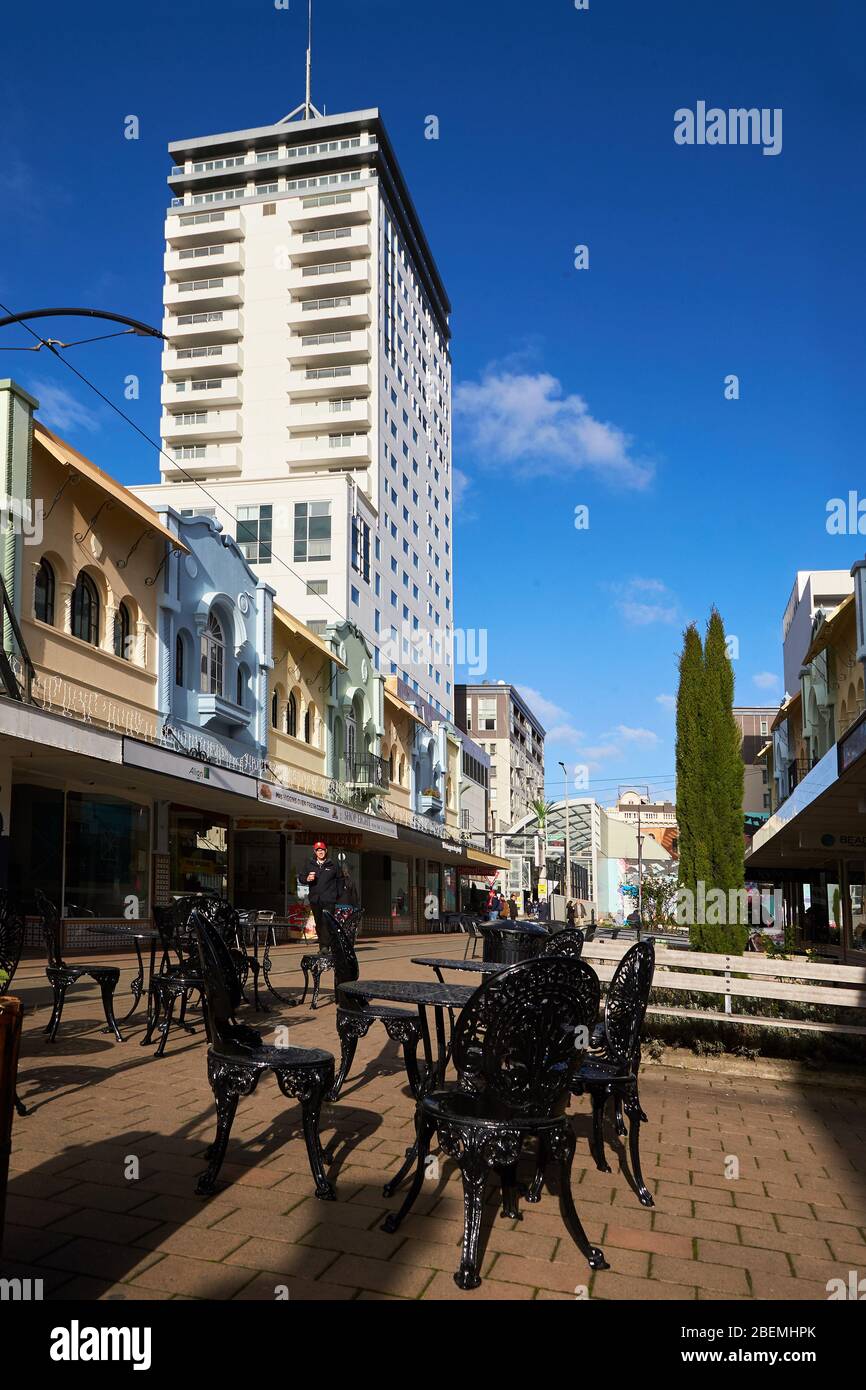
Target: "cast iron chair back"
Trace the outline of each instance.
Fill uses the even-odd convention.
[[[551,955],[564,956],[574,959],[581,959],[585,939],[583,930],[567,928],[552,936],[549,940],[544,943],[540,953],[542,957]]]
[[[59,914],[57,908],[47,897],[42,890],[37,888],[34,895],[37,908],[42,918],[42,927],[47,949],[49,967],[63,968],[65,964],[62,954],[61,943],[61,927]]]
[[[0,988],[0,992],[8,993],[16,972],[23,947],[25,931],[25,918],[13,903],[7,890],[0,890],[0,970],[4,971],[8,977],[5,983]]]
[[[360,973],[354,944],[363,918],[363,909],[353,909],[349,918],[342,922],[332,913],[327,910],[323,911],[330,937],[330,952],[333,958],[335,986],[357,981]],[[354,1003],[350,1002],[343,1007],[352,1007]]]
[[[510,1112],[545,1115],[568,1090],[574,1072],[582,1060],[599,1009],[600,985],[597,975],[586,962],[563,956],[550,955],[523,962],[487,979],[466,1004],[455,1025],[452,1056],[463,1088],[483,1092]]]
[[[654,973],[655,949],[653,940],[638,942],[626,952],[616,969],[606,997],[604,1015],[605,1040],[608,1056],[626,1071],[635,1073],[639,1064],[641,1032]]]
[[[176,899],[169,905],[153,909],[155,923],[160,936],[164,956],[170,959],[173,954],[181,965],[188,964],[194,968],[198,965],[194,957],[189,925],[190,915],[199,904],[199,899],[194,895],[186,895]]]
[[[262,1047],[263,1039],[259,1032],[236,1022],[235,1013],[241,1002],[242,996],[239,979],[227,945],[214,925],[199,908],[194,908],[189,919],[189,929],[200,962],[211,1047],[218,1052],[243,1057],[248,1055],[251,1048]]]

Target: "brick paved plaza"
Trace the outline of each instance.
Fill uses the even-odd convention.
[[[447,1159],[396,1236],[381,1232],[382,1217],[398,1203],[382,1198],[382,1183],[397,1166],[413,1134],[413,1109],[398,1048],[375,1026],[361,1043],[341,1100],[323,1111],[322,1140],[332,1150],[338,1202],[315,1201],[296,1106],[283,1100],[272,1077],[240,1105],[218,1195],[203,1200],[192,1193],[214,1130],[214,1109],[206,1077],[204,1032],[173,1035],[162,1062],[141,1048],[143,1006],[117,1046],[102,1035],[98,995],[84,986],[72,990],[55,1047],[41,1039],[50,999],[41,960],[23,961],[14,986],[27,1008],[18,1085],[32,1113],[15,1121],[3,1274],[43,1278],[46,1299],[274,1299],[281,1284],[291,1299],[574,1299],[582,1285],[592,1299],[744,1299],[827,1300],[827,1280],[866,1274],[866,1091],[823,1083],[814,1074],[786,1081],[651,1065],[642,1072],[641,1096],[650,1122],[641,1130],[644,1173],[657,1205],[645,1211],[619,1169],[623,1151],[607,1132],[612,1174],[598,1174],[588,1157],[589,1101],[572,1101],[578,1142],[574,1171],[575,1197],[587,1234],[604,1249],[611,1271],[593,1274],[564,1232],[556,1197],[546,1190],[539,1206],[524,1204],[520,1222],[499,1217],[492,1185],[482,1243],[484,1284],[474,1293],[459,1292],[451,1279],[458,1262],[463,1211],[459,1175]],[[362,976],[430,979],[409,957],[426,953],[463,955],[462,937],[365,940],[358,945]],[[276,1007],[258,1026],[290,1025],[290,1042],[338,1051],[331,991],[319,1011]],[[283,989],[298,987],[300,947],[280,948],[275,983]],[[739,1179],[725,1177],[726,1156],[739,1160]],[[139,1178],[128,1179],[131,1157],[138,1158]]]

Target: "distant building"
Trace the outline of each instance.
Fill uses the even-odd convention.
[[[779,712],[779,706],[756,707],[735,707],[732,712],[740,732],[740,750],[744,765],[744,782],[743,809],[746,814],[769,814],[771,806],[770,788],[766,760],[758,757],[770,738],[773,722]]]
[[[508,828],[531,812],[533,802],[544,798],[544,748],[545,730],[516,687],[505,682],[455,686],[455,721],[459,728],[468,733],[490,757],[490,830],[494,833]]]
[[[645,794],[636,789],[629,788],[621,790],[615,807],[608,810],[608,817],[614,821],[622,821],[633,824],[636,828],[639,816],[641,834],[652,838],[672,856],[676,856],[678,848],[678,829],[675,804],[669,801],[653,801]]]
[[[829,618],[845,598],[853,593],[854,581],[848,570],[828,570],[824,571],[798,571],[783,617],[782,630],[785,695],[792,696],[800,689],[800,674],[806,653],[811,645],[816,616],[820,613]]]

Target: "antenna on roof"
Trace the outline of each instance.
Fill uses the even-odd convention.
[[[308,44],[306,54],[306,73],[305,100],[290,112],[280,123],[284,123],[299,117],[304,120],[309,120],[313,118],[322,118],[322,114],[313,104],[311,98],[312,41],[312,0],[308,0]]]

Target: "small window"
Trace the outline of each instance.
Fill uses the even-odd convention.
[[[271,706],[271,724],[275,730],[278,726],[278,694],[275,690],[272,695]]]
[[[304,716],[304,740],[307,744],[311,744],[312,740],[312,723],[311,710],[308,708]]]
[[[294,693],[290,693],[286,709],[286,733],[293,737],[297,737],[297,701]]]
[[[245,703],[246,679],[246,672],[244,666],[239,666],[237,671],[236,682],[236,703],[239,707],[243,707]]]
[[[129,611],[125,603],[121,603],[115,611],[113,641],[115,655],[125,660],[131,660],[131,621]]]
[[[175,684],[179,687],[183,687],[185,683],[184,641],[182,637],[179,633],[176,637],[175,652]]]
[[[262,212],[263,216],[275,215],[276,211],[276,203],[265,203],[262,207]]]
[[[40,562],[35,583],[35,615],[37,619],[50,625],[54,625],[55,591],[55,579],[53,569],[49,562],[44,557]]]

